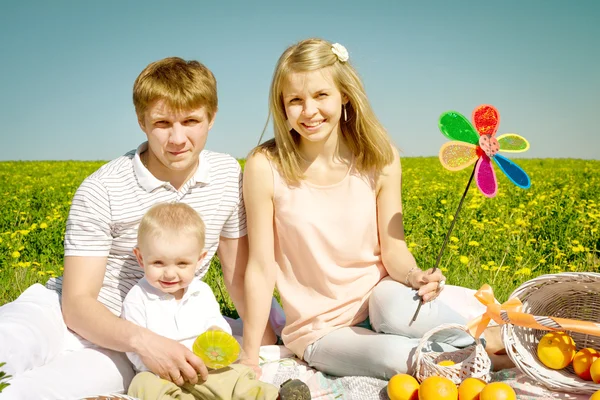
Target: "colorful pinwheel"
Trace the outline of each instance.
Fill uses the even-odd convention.
[[[515,163],[499,154],[498,151],[509,152],[523,152],[529,149],[529,142],[520,135],[512,133],[504,134],[496,138],[495,135],[500,121],[499,114],[496,108],[490,105],[479,105],[473,112],[472,119],[475,127],[460,113],[452,111],[442,114],[439,121],[439,127],[442,133],[452,141],[443,145],[439,153],[439,159],[445,168],[452,171],[460,170],[477,162],[474,172],[478,188],[487,197],[494,197],[497,192],[497,179],[490,160],[493,159],[506,176],[517,186],[526,189],[530,187],[531,181],[527,174]]]
[[[440,150],[439,157],[442,165],[448,170],[457,171],[476,163],[459,203],[437,258],[433,271],[437,269],[473,178],[475,175],[478,188],[486,197],[494,197],[497,192],[497,180],[491,162],[492,158],[509,179],[516,185],[524,189],[530,188],[531,183],[530,178],[520,167],[510,160],[500,155],[497,151],[514,152],[523,152],[529,149],[529,142],[520,135],[512,133],[500,135],[497,139],[495,135],[500,122],[499,114],[496,108],[490,105],[479,105],[473,112],[472,118],[475,127],[460,113],[452,111],[442,114],[439,121],[439,128],[444,135],[453,141],[444,144]],[[416,320],[423,302],[421,299],[410,323],[409,326]]]

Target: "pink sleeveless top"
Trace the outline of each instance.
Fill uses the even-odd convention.
[[[319,186],[303,181],[297,186],[288,186],[272,163],[274,181],[274,205],[275,259],[279,267],[276,283],[286,316],[286,324],[281,335],[285,345],[301,359],[307,346],[333,330],[359,323],[368,317],[368,298],[375,285],[388,274],[382,263],[378,236],[375,182],[372,176],[361,176],[353,167],[341,182],[328,186]]]

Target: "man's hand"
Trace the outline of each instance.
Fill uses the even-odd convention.
[[[179,386],[187,382],[193,385],[198,383],[198,374],[204,382],[208,377],[208,371],[202,360],[183,345],[174,340],[166,338],[148,331],[148,335],[144,335],[141,344],[141,348],[136,350],[142,361],[150,370],[162,378],[171,381]]]

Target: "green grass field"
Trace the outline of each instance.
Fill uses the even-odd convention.
[[[494,199],[487,199],[480,194],[473,183],[466,198],[440,265],[450,283],[476,289],[486,282],[492,286],[497,298],[502,302],[521,283],[542,274],[569,271],[599,271],[600,234],[598,230],[600,215],[600,161],[561,159],[516,160],[528,173],[533,181],[530,190],[517,189],[498,169],[499,193]],[[63,259],[63,236],[71,198],[81,181],[104,162],[0,162],[0,290],[0,305],[15,299],[25,288],[35,282],[44,283],[49,277],[61,275]],[[422,268],[433,266],[469,177],[470,169],[459,172],[448,172],[442,168],[437,158],[403,158],[403,188],[404,220],[408,245]],[[212,286],[226,316],[236,314],[225,289],[217,259],[205,280]]]

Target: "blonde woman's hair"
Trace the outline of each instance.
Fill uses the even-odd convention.
[[[201,107],[205,107],[208,117],[212,120],[218,109],[217,82],[212,72],[200,62],[194,60],[187,61],[177,57],[170,57],[149,64],[140,74],[135,81],[133,89],[133,101],[138,119],[143,119],[144,113],[156,100],[163,99],[170,108],[179,112]]]
[[[363,174],[380,171],[393,161],[394,155],[392,143],[387,132],[375,115],[368,100],[365,90],[358,74],[349,61],[341,62],[333,52],[331,43],[325,40],[315,38],[302,41],[286,49],[279,59],[274,72],[269,97],[269,119],[273,119],[274,138],[260,145],[252,151],[251,155],[257,152],[265,153],[277,166],[280,172],[289,183],[296,183],[304,177],[300,167],[301,157],[299,151],[300,136],[295,130],[289,131],[282,93],[284,82],[290,74],[308,72],[326,68],[330,71],[333,81],[340,92],[350,100],[346,105],[347,120],[340,118],[341,137],[354,156],[356,169]]]
[[[137,238],[138,246],[142,245],[147,238],[158,238],[175,233],[180,234],[190,235],[196,238],[200,250],[203,250],[205,245],[205,225],[200,215],[193,208],[186,204],[182,203],[160,203],[151,207],[144,215],[139,225]]]

